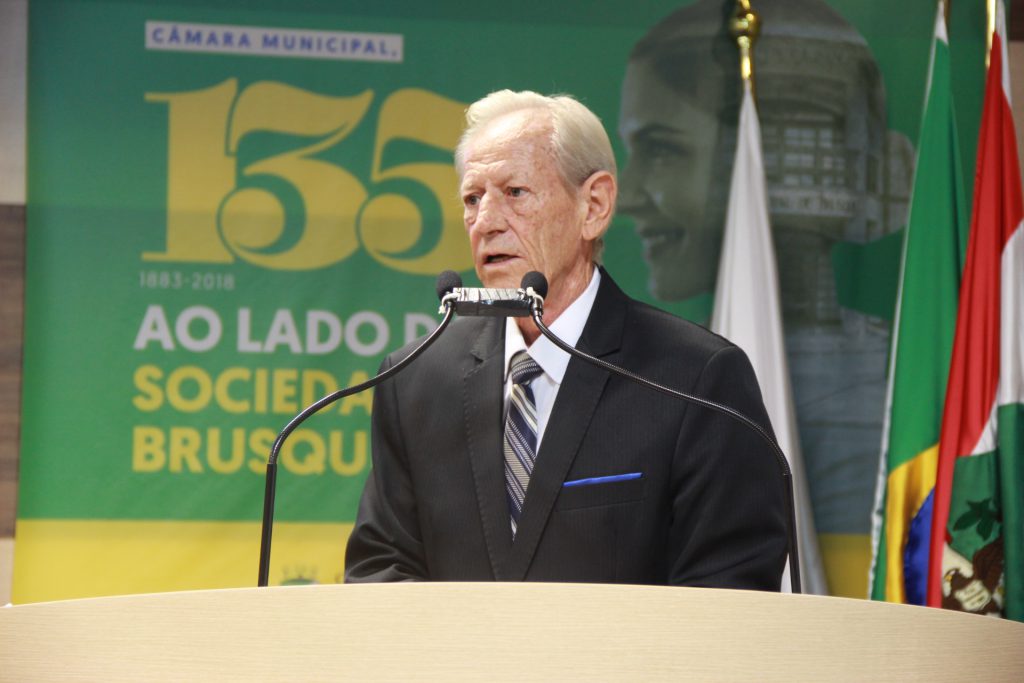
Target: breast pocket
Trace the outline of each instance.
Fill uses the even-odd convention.
[[[567,481],[560,490],[555,506],[556,511],[629,503],[643,499],[647,479],[640,473],[631,473],[627,475],[619,475]]]

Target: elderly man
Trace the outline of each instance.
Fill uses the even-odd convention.
[[[772,454],[756,435],[722,415],[666,397],[569,356],[542,338],[529,319],[468,318],[456,320],[442,339],[404,372],[377,389],[373,417],[373,462],[346,555],[346,581],[442,580],[563,581],[692,585],[778,590],[785,557],[784,498],[780,472]],[[598,117],[572,98],[500,91],[472,105],[456,155],[466,225],[478,275],[487,287],[517,287],[526,272],[539,270],[550,280],[544,318],[556,334],[583,350],[662,383],[733,406],[767,425],[758,385],[746,357],[737,347],[701,328],[628,298],[595,263],[616,202],[615,158]],[[404,348],[385,361],[385,368],[409,352]]]

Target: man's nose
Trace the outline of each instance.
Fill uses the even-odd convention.
[[[479,201],[474,226],[476,230],[482,233],[490,233],[503,231],[507,226],[503,216],[500,198],[495,197],[493,193],[487,192],[482,195]]]

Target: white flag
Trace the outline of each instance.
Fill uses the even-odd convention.
[[[750,84],[745,80],[735,158],[711,323],[711,329],[736,344],[746,352],[755,370],[769,416],[780,447],[787,456],[793,479],[802,589],[804,593],[827,594],[828,590],[821,561],[799,443],[783,334],[777,269],[768,213],[760,130]],[[791,590],[788,564],[782,585],[784,591]]]

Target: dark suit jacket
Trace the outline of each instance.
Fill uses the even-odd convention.
[[[373,417],[372,465],[346,555],[346,581],[443,580],[552,581],[665,584],[778,590],[785,557],[784,490],[778,463],[769,448],[751,430],[720,414],[661,394],[576,359],[570,361],[546,427],[514,543],[511,535],[503,471],[504,318],[464,318],[454,321],[441,339],[403,372],[376,389]],[[597,298],[577,347],[662,384],[732,406],[764,425],[769,425],[753,370],[741,349],[702,328],[629,298],[603,273]],[[641,478],[565,488],[566,481],[640,472]],[[411,345],[386,359],[386,368],[409,352]]]

